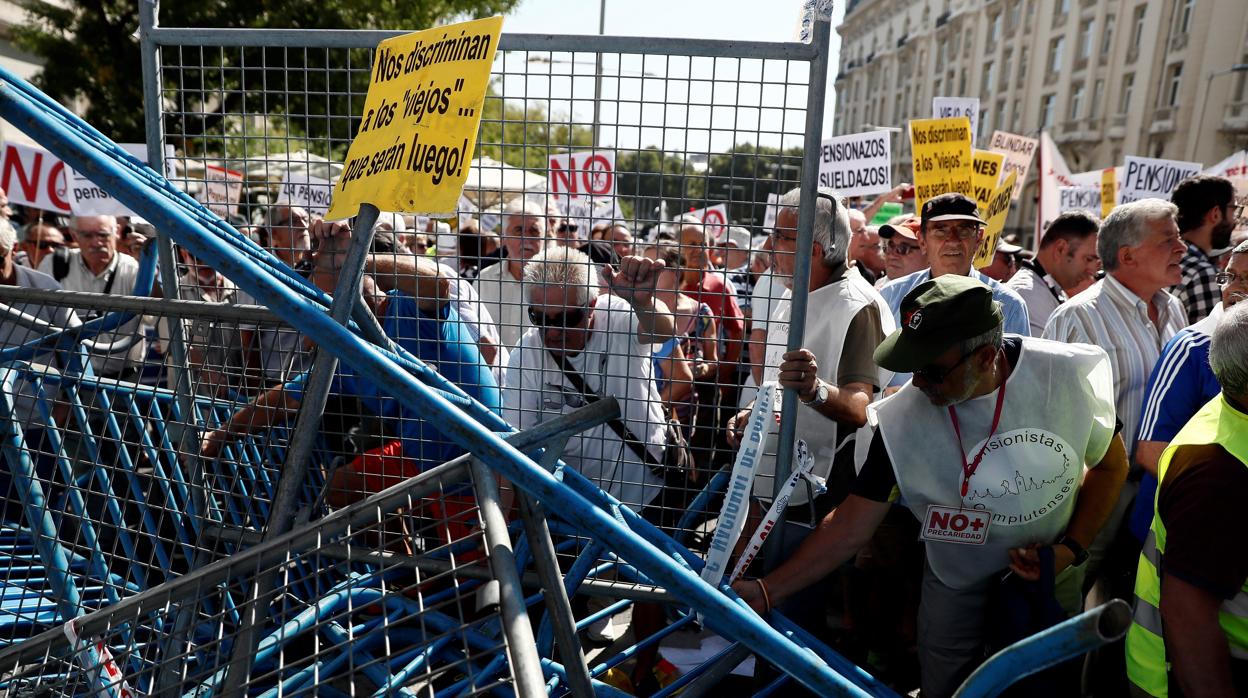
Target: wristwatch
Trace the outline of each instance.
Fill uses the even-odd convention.
[[[1088,560],[1089,554],[1087,550],[1073,538],[1065,534],[1056,544],[1067,547],[1075,555],[1071,566],[1077,566],[1082,564]]]
[[[813,407],[817,407],[823,404],[828,400],[829,394],[829,386],[817,377],[816,382],[816,388],[814,396],[809,400],[801,400],[802,403]]]

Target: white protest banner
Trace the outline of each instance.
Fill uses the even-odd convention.
[[[970,121],[972,142],[978,138],[978,119],[980,108],[980,100],[976,98],[932,97],[932,108],[933,118],[939,119],[966,116]]]
[[[571,199],[601,197],[614,197],[616,180],[615,175],[615,151],[586,151],[551,155],[549,161],[548,184],[550,193],[562,195]]]
[[[772,418],[772,411],[777,384],[773,382],[765,382],[760,388],[749,417],[733,468],[705,565],[701,574],[702,579],[717,587],[725,573],[728,561],[748,517],[750,495],[759,459],[762,455],[765,441]]]
[[[1248,151],[1241,150],[1234,153],[1215,165],[1203,171],[1206,174],[1220,176],[1232,179],[1248,177]]]
[[[988,149],[1005,155],[1003,178],[1013,171],[1017,174],[1015,187],[1012,197],[1014,201],[1018,200],[1021,194],[1022,188],[1039,143],[1038,140],[998,130],[993,133]]]
[[[310,176],[305,172],[298,173],[287,171],[284,176],[276,203],[291,204],[303,207],[311,214],[323,217],[328,210],[333,192],[333,183],[327,180]]]
[[[211,165],[205,166],[203,187],[197,194],[196,199],[205,204],[211,211],[219,216],[225,217],[237,214],[243,187],[243,174],[223,167]],[[324,208],[319,213],[323,216]]]
[[[132,211],[106,191],[91,181],[85,174],[67,167],[68,189],[70,208],[74,216],[126,216],[133,215]],[[142,162],[147,163],[147,144],[124,143],[118,145],[125,151]],[[166,158],[173,157],[174,151],[172,146],[166,146]]]
[[[819,171],[819,186],[834,188],[840,195],[850,197],[884,193],[891,190],[890,141],[888,131],[871,131],[831,138],[822,142]]]
[[[710,207],[691,211],[691,214],[696,216],[702,220],[706,231],[710,235],[718,242],[722,239],[730,222],[726,204],[718,204]]]
[[[1101,186],[1076,185],[1059,187],[1059,209],[1061,213],[1080,210],[1096,213],[1101,209]]]
[[[66,187],[65,165],[62,161],[46,151],[6,141],[0,166],[0,185],[6,192],[11,203],[67,214],[71,213]]]
[[[780,194],[773,193],[768,195],[765,209],[763,225],[764,231],[770,232],[774,227],[778,209],[778,203],[781,197]]]
[[[1069,168],[1064,158],[1047,132],[1042,132],[1040,137],[1038,182],[1039,186],[1039,204],[1040,214],[1037,221],[1036,240],[1037,249],[1044,232],[1048,226],[1060,213],[1059,207],[1060,203],[1059,188],[1063,186],[1072,186],[1076,183],[1071,181]]]
[[[1184,179],[1201,173],[1203,167],[1201,163],[1130,156],[1126,156],[1124,166],[1124,175],[1119,186],[1118,204],[1127,203],[1152,197],[1168,200],[1174,188]]]

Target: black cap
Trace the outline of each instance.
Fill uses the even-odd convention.
[[[925,228],[931,222],[950,220],[967,220],[974,221],[982,225],[987,223],[979,216],[976,202],[962,194],[956,193],[945,193],[927,200],[923,205],[921,212],[922,223]]]

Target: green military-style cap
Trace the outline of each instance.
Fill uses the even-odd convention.
[[[901,326],[879,345],[873,355],[875,362],[882,367],[897,372],[911,372],[930,365],[953,346],[994,329],[1004,321],[1000,305],[994,300],[991,288],[976,279],[956,274],[947,274],[918,285],[903,298],[900,308]]]

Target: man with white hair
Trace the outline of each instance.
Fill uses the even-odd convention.
[[[1243,515],[1243,503],[1248,496],[1248,303],[1227,310],[1213,330],[1208,362],[1223,391],[1201,408],[1169,444],[1158,464],[1159,487],[1150,535],[1139,558],[1133,623],[1126,638],[1127,672],[1135,695],[1248,696],[1248,522]]]
[[[885,261],[883,252],[880,246],[880,236],[877,228],[869,225],[864,213],[856,209],[848,209],[851,233],[847,257],[869,283],[874,284],[885,272]]]
[[[502,220],[502,242],[507,255],[501,263],[482,269],[476,281],[476,289],[483,307],[496,324],[499,341],[504,348],[513,348],[530,325],[526,317],[524,276],[523,271],[526,261],[538,253],[551,243],[547,225],[547,213],[540,205],[515,198],[504,208]]]
[[[629,507],[641,511],[657,497],[663,483],[651,464],[662,463],[666,441],[666,419],[654,379],[651,346],[674,335],[674,322],[670,311],[652,294],[663,263],[639,257],[624,257],[617,272],[606,266],[602,271],[612,293],[600,294],[595,271],[586,255],[572,248],[552,245],[530,258],[524,269],[526,311],[533,324],[511,354],[503,388],[503,415],[514,426],[522,431],[603,397],[612,396],[620,400],[621,418],[573,436],[563,450],[563,461]],[[658,515],[652,508],[642,513]]]
[[[1186,249],[1175,218],[1178,209],[1170,202],[1149,198],[1116,207],[1104,221],[1098,234],[1097,251],[1107,276],[1056,309],[1049,319],[1043,337],[1064,342],[1093,344],[1107,351],[1112,371],[1116,413],[1123,426],[1122,435],[1128,456],[1133,458],[1148,377],[1165,343],[1184,326],[1187,317],[1182,303],[1165,290],[1181,281],[1181,261]],[[1122,525],[1138,491],[1138,481],[1133,477],[1122,489],[1111,516],[1090,547],[1089,578],[1102,582],[1107,593],[1118,598],[1129,598],[1138,544],[1129,534],[1121,535]],[[1109,659],[1106,671],[1121,676],[1120,663]]]
[[[875,400],[892,375],[875,365],[871,354],[894,326],[887,304],[857,270],[847,266],[846,253],[850,237],[849,217],[830,189],[819,189],[816,202],[812,245],[806,249],[797,249],[797,220],[801,189],[793,189],[780,198],[772,239],[774,264],[785,285],[791,288],[793,270],[798,254],[812,257],[809,281],[808,310],[801,349],[788,351],[792,289],[788,290],[772,308],[768,326],[764,379],[797,390],[800,401],[796,418],[796,437],[804,440],[815,460],[815,474],[844,483],[853,479],[853,447],[841,448],[867,421],[867,405]],[[806,506],[809,498],[804,488],[795,489],[785,516],[784,557],[800,543],[843,493],[834,486],[828,496],[815,501],[816,506]],[[772,500],[777,437],[775,427],[770,431],[754,487],[755,499],[765,502]],[[748,409],[739,412],[729,421],[729,439],[736,444],[750,414]],[[814,604],[805,610],[822,607],[820,587],[814,585],[793,605]]]
[[[119,228],[115,216],[80,216],[74,219],[72,234],[79,246],[65,255],[48,255],[40,265],[38,270],[51,276],[66,290],[118,295],[133,295],[139,267],[135,258],[118,253]],[[98,348],[91,351],[91,359],[96,376],[129,380],[138,376],[146,349],[146,342],[139,331],[141,318],[137,316],[113,332],[100,334],[95,339]]]

